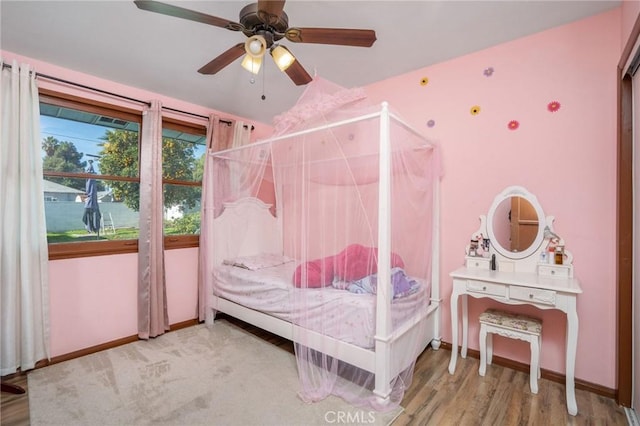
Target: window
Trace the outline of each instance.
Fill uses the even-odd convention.
[[[171,120],[166,118],[163,121],[163,183],[165,248],[192,247],[199,245],[201,188],[206,148],[206,127]]]
[[[139,150],[141,123],[141,112],[114,107],[96,102],[46,92],[40,94],[40,119],[43,166],[43,191],[50,259],[132,252],[137,252],[139,227]],[[163,123],[163,175],[165,248],[197,247],[199,243],[201,186],[206,148],[206,126],[164,118]]]
[[[138,228],[139,178],[138,160],[139,156],[139,134],[141,126],[141,114],[135,111],[116,108],[101,104],[68,97],[59,97],[50,93],[40,93],[40,119],[43,166],[43,185],[48,242],[51,259],[137,251]]]

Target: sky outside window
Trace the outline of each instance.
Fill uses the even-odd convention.
[[[99,166],[99,159],[101,148],[100,144],[103,142],[103,138],[108,129],[107,127],[42,115],[40,119],[41,133],[41,138],[44,139],[50,136],[60,141],[67,141],[73,143],[79,152],[83,153],[82,161],[94,160],[94,166],[96,173],[100,173]],[[44,150],[42,150],[42,157],[46,156]]]

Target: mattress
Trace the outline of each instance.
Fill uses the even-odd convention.
[[[250,270],[230,265],[221,265],[214,269],[214,295],[247,307],[305,327],[348,343],[369,349],[374,347],[376,300],[376,296],[371,294],[357,294],[344,290],[327,287],[316,289],[302,289],[294,287],[292,279],[297,262],[288,262],[281,265],[254,270]],[[425,309],[429,302],[430,292],[430,284],[422,282],[417,292],[392,301],[392,328],[394,329],[421,309]]]

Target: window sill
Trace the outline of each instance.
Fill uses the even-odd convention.
[[[132,253],[138,253],[138,240],[123,240],[119,241],[103,241],[76,243],[57,243],[48,245],[49,256],[49,260],[56,260],[85,257]],[[165,250],[199,247],[199,235],[181,235],[179,236],[168,236],[164,238],[164,246]]]

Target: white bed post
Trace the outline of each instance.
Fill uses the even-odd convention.
[[[386,401],[389,397],[391,390],[390,382],[391,378],[390,358],[391,352],[390,338],[392,329],[391,324],[391,310],[390,275],[391,269],[390,264],[391,260],[390,249],[391,237],[390,214],[389,209],[391,205],[391,184],[390,180],[391,168],[390,123],[388,104],[383,101],[380,117],[379,139],[380,146],[379,151],[379,178],[378,233],[378,280],[376,304],[375,365],[375,385],[374,394]]]
[[[441,303],[440,292],[440,270],[439,266],[440,238],[440,175],[434,177],[433,188],[433,215],[432,232],[431,236],[432,240],[432,253],[431,260],[432,264],[431,289],[431,299],[429,303],[439,305]],[[431,334],[434,337],[431,342],[431,345],[434,350],[438,350],[441,344],[440,325],[440,310],[436,309],[434,320],[434,329]]]

